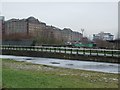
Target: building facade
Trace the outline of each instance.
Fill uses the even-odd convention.
[[[17,19],[10,19],[12,20],[5,21],[5,34],[7,35],[20,33],[18,34],[27,34],[28,30],[27,32],[27,21],[24,19],[21,20]]]
[[[102,40],[109,41],[114,39],[114,35],[110,34],[112,33],[107,33],[101,32],[97,34],[93,34],[93,40],[97,40],[98,39]]]
[[[33,36],[37,36],[40,35],[45,28],[45,25],[43,24],[38,23],[38,24],[33,23],[29,23],[28,26],[28,33]]]
[[[2,34],[6,33],[5,32],[4,23],[4,16],[0,16],[0,39],[2,39]]]
[[[41,32],[45,29],[46,25],[45,23],[41,22],[37,19],[33,17],[29,17],[28,19],[27,17],[28,27],[28,33],[33,36],[37,36],[43,33]]]
[[[62,36],[66,43],[67,42],[71,42],[76,41],[76,42],[81,40],[82,36],[82,34],[78,32],[74,32],[70,29],[68,28],[64,28],[62,31]]]
[[[72,40],[72,30],[69,28],[64,28],[62,31],[62,37],[63,37],[65,42],[71,42]]]
[[[43,43],[41,44],[45,44],[43,42],[52,44],[53,43],[63,43],[61,42],[65,43],[66,42],[77,41],[81,40],[82,36],[82,34],[78,32],[75,32],[68,28],[65,28],[62,30],[56,27],[52,26],[46,25],[46,23],[41,22],[37,19],[33,17],[30,17],[26,19],[12,19],[5,21],[5,34],[9,36],[9,35],[13,35],[13,36],[15,35],[19,37],[17,34],[19,34],[27,36],[28,35],[29,37],[29,34],[32,38],[32,39],[34,38],[38,40],[38,42]]]

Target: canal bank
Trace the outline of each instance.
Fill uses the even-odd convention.
[[[120,63],[120,57],[105,56],[101,56],[97,55],[96,57],[96,55],[78,54],[64,53],[54,52],[50,52],[36,51],[32,51],[18,50],[2,50],[2,54],[5,55],[11,55],[22,56],[37,57],[52,58],[64,59],[75,60],[91,61],[100,62],[116,63]]]

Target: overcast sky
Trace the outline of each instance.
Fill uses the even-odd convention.
[[[4,15],[6,20],[13,18],[17,18],[21,19],[24,18],[28,18],[29,16],[33,16],[41,21],[46,23],[46,24],[55,26],[61,29],[66,28],[70,28],[74,31],[76,31],[81,32],[81,28],[84,28],[85,30],[84,35],[85,35],[91,38],[92,34],[101,32],[101,31],[113,33],[111,34],[116,35],[118,32],[118,3],[116,2],[2,2],[2,15]]]

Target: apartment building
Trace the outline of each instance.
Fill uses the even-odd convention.
[[[5,21],[5,34],[7,35],[20,33],[18,34],[27,34],[28,30],[27,32],[28,28],[27,30],[27,21],[24,19],[21,20],[17,19],[11,19],[7,21]]]
[[[29,35],[33,37],[36,37],[38,39],[39,37],[39,41],[42,41],[47,43],[48,42],[63,42],[78,41],[82,38],[82,34],[81,33],[72,31],[70,28],[65,28],[62,30],[56,27],[52,26],[46,25],[46,23],[41,22],[37,19],[33,17],[29,17],[26,19],[12,19],[5,21],[5,34],[8,35],[15,34],[13,35],[18,34],[27,35],[25,36]]]
[[[70,28],[64,28],[62,31],[62,36],[66,42],[79,41],[81,40],[82,36],[82,34],[81,33],[72,31]]]
[[[1,39],[2,37],[1,38],[2,34],[6,33],[5,32],[4,25],[4,16],[0,16],[0,35]]]
[[[97,34],[93,34],[93,40],[98,40],[96,39],[104,40],[108,41],[106,40],[110,41],[108,40],[113,40],[114,39],[114,35],[111,34],[111,33],[107,33],[101,32]]]
[[[28,30],[29,34],[33,36],[37,36],[41,34],[44,29],[45,29],[46,25],[45,23],[41,22],[37,19],[33,17],[29,17],[28,19],[27,17],[28,26]]]

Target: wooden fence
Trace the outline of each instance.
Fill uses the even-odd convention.
[[[95,56],[99,56],[110,57],[108,56],[112,57],[110,56],[115,57],[119,57],[120,53],[120,50],[116,50],[102,49],[95,49],[81,48],[72,48],[58,47],[47,47],[37,46],[39,47],[31,46],[15,46],[11,45],[13,46],[7,45],[2,46],[4,45],[0,46],[0,49],[3,50],[14,50],[21,51],[19,50],[26,51],[30,51],[45,52],[58,53],[71,54],[84,55]]]

